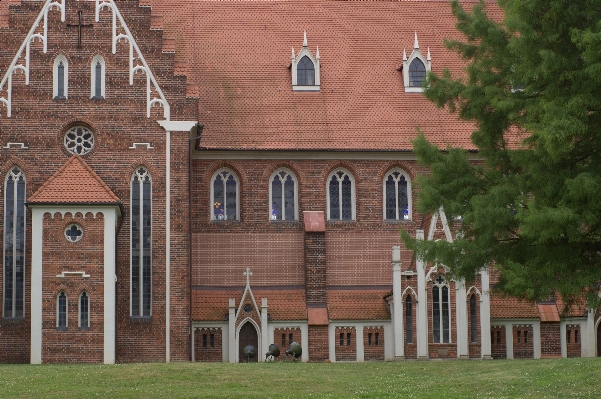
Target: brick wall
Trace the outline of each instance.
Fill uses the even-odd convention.
[[[547,322],[542,322],[540,326],[541,332],[541,358],[557,357],[561,357],[560,322],[553,323]]]
[[[505,326],[491,326],[491,355],[493,359],[506,359],[507,355],[506,344],[506,339]]]
[[[313,362],[317,362],[324,361],[329,359],[328,330],[328,326],[308,326],[308,336],[309,360]]]
[[[326,304],[326,255],[325,234],[321,233],[305,233],[305,284],[307,304]]]
[[[566,339],[567,353],[567,357],[581,357],[581,336],[580,325],[566,325]]]
[[[117,54],[112,53],[112,15],[102,11],[99,24],[94,21],[94,2],[80,2],[68,1],[67,5],[66,22],[61,22],[58,11],[51,12],[48,21],[48,52],[44,53],[39,41],[31,46],[30,84],[25,86],[23,74],[14,75],[12,98],[12,118],[6,118],[6,109],[2,109],[1,125],[3,142],[23,142],[28,149],[11,149],[0,152],[0,174],[4,177],[11,166],[18,165],[25,171],[28,198],[71,156],[63,147],[63,138],[66,130],[73,125],[82,124],[91,127],[95,138],[95,149],[83,158],[122,201],[125,213],[119,224],[117,243],[117,361],[165,361],[165,192],[165,132],[155,121],[163,118],[162,108],[153,108],[150,119],[146,114],[146,79],[143,74],[135,77],[133,86],[129,85],[129,47],[125,42],[117,45]],[[189,302],[188,189],[188,134],[172,133],[172,202],[178,206],[172,207],[171,291],[171,318],[171,359],[177,361],[189,360]],[[153,196],[152,318],[140,323],[130,319],[129,201],[131,174],[138,165],[145,165],[151,172]],[[162,52],[162,30],[150,30],[150,7],[138,8],[138,1],[118,1],[118,6],[148,63],[171,106],[172,120],[197,120],[197,101],[186,97],[185,76],[174,76],[174,54]],[[4,68],[9,65],[40,10],[43,2],[22,2],[20,6],[11,8],[11,28],[0,33],[0,65]],[[0,348],[6,347],[9,351],[0,353],[0,361],[20,362],[29,361],[29,315],[26,311],[26,318],[18,329],[14,324],[3,322],[0,328]],[[90,100],[90,62],[96,54],[102,55],[106,65],[106,99]],[[53,86],[52,71],[54,60],[59,53],[68,59],[68,99],[59,101],[52,98]],[[86,24],[92,23],[94,27],[83,30],[82,48],[77,49],[77,30],[65,25],[77,22],[79,9]],[[31,250],[27,247],[25,288],[27,293],[25,308],[29,307]],[[130,149],[133,142],[149,142],[154,149]],[[26,239],[31,242],[30,216],[28,212]],[[5,211],[3,202],[0,206],[0,215]]]
[[[274,331],[274,341],[273,343],[279,347],[281,352],[280,356],[274,359],[274,361],[283,361],[285,358],[285,351],[289,349],[292,342],[297,342],[302,345],[301,332],[300,328],[275,328]]]
[[[195,360],[197,362],[223,362],[223,337],[221,328],[195,328],[195,340],[194,344]]]
[[[353,327],[336,327],[335,332],[335,347],[336,361],[356,361],[357,357],[356,340],[356,329]]]
[[[513,355],[515,359],[524,358],[534,358],[533,341],[533,329],[532,325],[513,325]]]
[[[363,330],[364,358],[365,361],[376,360],[383,361],[385,357],[384,348],[384,331],[383,327],[379,326],[377,327],[365,327]]]
[[[43,224],[44,230],[43,237],[42,325],[42,362],[47,363],[98,363],[103,361],[104,317],[104,220],[102,213],[95,216],[88,212],[85,219],[79,213],[74,217],[68,213],[64,217],[59,213],[52,215],[45,213]],[[83,290],[87,292],[89,299],[89,330],[79,330],[79,297]],[[67,330],[57,330],[57,295],[62,291],[67,295]],[[82,239],[75,243],[67,241],[64,229],[71,223],[78,223],[83,229]],[[80,272],[81,270],[91,277],[71,276],[64,278],[56,277],[63,272]]]

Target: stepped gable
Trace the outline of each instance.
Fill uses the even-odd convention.
[[[302,1],[218,1],[152,0],[152,13],[163,17],[163,29],[168,37],[175,37],[178,56],[186,64],[188,81],[199,85],[198,120],[205,125],[200,147],[210,149],[255,150],[348,150],[411,151],[418,125],[431,141],[444,148],[448,144],[474,150],[470,138],[475,125],[457,120],[456,116],[437,108],[420,93],[404,93],[402,72],[396,69],[402,64],[404,48],[409,55],[413,49],[415,32],[419,38],[420,51],[425,55],[430,48],[433,71],[440,73],[446,68],[457,74],[462,73],[465,64],[457,55],[444,47],[443,38],[459,38],[448,0],[424,1],[373,1],[367,2],[316,0]],[[304,30],[307,34],[309,50],[314,54],[319,46],[321,69],[321,92],[292,92],[290,62],[292,47],[297,55],[302,48]],[[489,8],[498,19],[502,13],[493,3]]]
[[[121,202],[120,200],[95,172],[91,169],[83,159],[77,155],[73,155],[70,159],[29,198],[28,204],[71,204],[75,203],[79,204],[83,203],[96,204],[117,204]]]

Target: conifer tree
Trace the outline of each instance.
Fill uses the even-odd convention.
[[[494,287],[509,294],[534,299],[547,298],[550,292],[559,292],[567,301],[585,294],[591,306],[596,306],[601,278],[601,0],[497,0],[504,15],[495,21],[487,14],[494,5],[482,0],[468,11],[456,0],[451,5],[462,40],[445,40],[445,46],[459,54],[466,64],[465,74],[454,76],[446,69],[441,76],[428,73],[425,92],[426,98],[475,125],[471,138],[481,162],[468,161],[468,151],[456,148],[441,149],[427,142],[427,131],[419,134],[413,143],[419,162],[430,167],[431,174],[417,179],[420,212],[435,212],[442,206],[457,238],[453,243],[417,241],[401,230],[403,242],[421,258],[447,266],[453,275],[471,280],[482,267],[493,265],[501,274],[500,282]]]

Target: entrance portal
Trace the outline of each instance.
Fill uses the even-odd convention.
[[[254,326],[251,322],[246,322],[240,330],[239,335],[239,362],[258,362],[258,356],[260,355],[258,352],[258,335],[256,330]],[[257,356],[248,360],[245,358],[243,350],[248,345],[253,345],[257,350]]]

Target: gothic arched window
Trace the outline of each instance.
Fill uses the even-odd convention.
[[[53,96],[56,99],[66,99],[68,96],[68,64],[67,60],[64,55],[60,55],[55,58],[54,64],[54,73]]]
[[[470,298],[470,334],[471,342],[474,343],[478,342],[478,334],[477,311],[477,303],[476,296],[474,293]]]
[[[23,171],[17,167],[13,167],[6,176],[4,195],[4,261],[3,318],[17,318],[24,317],[24,289],[25,267],[25,220],[26,216],[25,207],[25,195],[26,183]]]
[[[421,87],[426,75],[426,68],[423,62],[419,58],[415,58],[411,63],[409,69],[409,86],[414,87]]]
[[[67,309],[68,304],[67,297],[64,291],[61,291],[57,297],[57,329],[62,330],[66,330],[68,326]]]
[[[434,281],[432,289],[432,318],[433,340],[434,343],[450,343],[450,298],[449,287],[444,276],[440,275]]]
[[[151,316],[151,301],[152,227],[152,188],[151,177],[147,169],[143,167],[138,167],[132,177],[131,190],[131,315],[138,317]]]
[[[303,56],[298,63],[297,68],[297,85],[301,85],[310,86],[315,85],[315,68],[313,63],[308,56]]]
[[[105,63],[103,57],[97,54],[93,59],[91,65],[91,98],[96,99],[103,99],[105,96]]]
[[[211,218],[213,220],[238,220],[239,216],[239,188],[237,176],[231,171],[227,169],[222,169],[213,175],[211,189],[212,193],[211,198],[212,207]]]
[[[405,301],[405,315],[406,343],[413,343],[413,313],[412,298],[408,294]]]
[[[328,201],[328,220],[355,220],[355,194],[354,179],[350,173],[343,169],[339,169],[330,174],[328,181],[327,193]]]
[[[89,322],[89,298],[87,292],[83,291],[80,296],[79,301],[79,329],[88,329],[90,325]]]
[[[270,183],[270,220],[298,220],[297,201],[297,181],[293,173],[286,169],[279,169],[271,176]]]
[[[406,173],[399,169],[393,169],[384,178],[384,216],[385,220],[411,220],[411,183]]]

